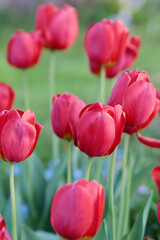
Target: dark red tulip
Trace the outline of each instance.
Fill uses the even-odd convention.
[[[135,69],[134,71],[130,72],[129,71],[122,73],[113,88],[107,104],[114,106],[117,104],[121,105],[123,110],[126,114],[126,122],[125,126],[124,131],[130,134],[132,134],[141,130],[148,126],[153,119],[157,114],[159,106],[158,101],[156,97],[156,91],[153,85],[149,82],[149,78],[147,73],[143,71],[138,73]]]
[[[76,139],[76,133],[77,123],[79,119],[79,114],[82,109],[85,105],[85,103],[80,99],[74,95],[72,94],[65,93],[61,94],[57,94],[53,97],[52,101],[51,120],[52,128],[55,134],[59,137],[67,140],[71,140],[72,138]]]
[[[38,123],[35,122],[35,117],[34,113],[30,110],[28,110],[25,112],[18,110],[13,109],[13,110],[8,111],[4,111],[0,113],[0,155],[2,159],[2,160],[10,162],[20,162],[24,160],[29,157],[32,153],[35,147],[39,137],[40,132],[43,127]]]
[[[6,110],[10,110],[12,107],[14,102],[15,96],[15,92],[12,87],[5,83],[0,83],[0,112]]]
[[[127,39],[129,32],[125,25],[120,21],[115,21],[113,22],[109,20],[103,19],[103,20],[92,25],[90,27],[87,31],[85,36],[84,45],[86,53],[88,57],[89,61],[100,66],[108,66],[113,65],[117,63],[121,57],[124,51],[127,41]]]
[[[8,43],[7,52],[7,59],[10,64],[16,67],[21,69],[25,69],[33,66],[37,64],[40,58],[41,53],[44,45],[44,39],[43,39],[40,31],[37,31],[28,33],[22,30],[19,30],[11,36]]]
[[[158,221],[160,224],[160,199],[157,206],[157,215]]]
[[[77,12],[75,8],[70,6],[71,5],[65,5],[61,8],[59,10],[55,5],[51,4],[47,4],[39,7],[37,11],[36,18],[36,28],[42,30],[45,40],[46,46],[51,49],[54,50],[60,49],[58,50],[66,49],[72,46],[74,43],[78,35],[79,29],[78,17]]]
[[[80,150],[86,154],[91,157],[109,155],[113,152],[116,147],[120,142],[125,122],[125,115],[120,105],[117,105],[114,107],[97,102],[98,103],[91,104],[87,106],[82,110],[80,114],[80,118],[77,127],[77,144]]]
[[[150,239],[146,238],[143,240],[153,240],[155,239]]]
[[[102,185],[100,185],[94,180],[90,182],[84,179],[80,179],[78,182],[64,185],[58,189],[53,199],[51,207],[50,216],[50,221],[53,228],[55,232],[64,238],[72,240],[93,238],[97,232],[100,226],[102,220],[104,209],[105,200],[104,197],[104,189]]]
[[[106,69],[106,78],[112,78],[116,76],[120,72],[130,67],[134,62],[138,56],[140,45],[141,41],[139,36],[134,36],[132,37],[128,37],[127,43],[126,44],[125,49],[121,57],[117,62],[115,65],[111,66],[107,66]],[[101,67],[101,66],[96,64],[93,62],[89,61],[89,65],[90,69],[93,74],[100,75]]]
[[[12,240],[7,230],[5,221],[1,215],[0,216],[0,240]]]
[[[159,196],[160,194],[160,166],[157,166],[153,168],[152,171],[151,176],[152,174],[152,179],[153,179],[156,185],[158,192]]]

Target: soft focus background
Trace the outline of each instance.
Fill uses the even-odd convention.
[[[122,20],[130,30],[131,35],[140,35],[142,40],[139,56],[132,69],[139,68],[140,71],[144,70],[148,72],[151,82],[160,90],[160,0],[84,0],[74,1],[57,0],[51,1],[59,7],[66,3],[70,4],[76,7],[79,13],[80,30],[78,39],[72,48],[65,51],[59,51],[55,52],[55,64],[56,92],[59,93],[67,92],[75,94],[87,103],[97,101],[98,93],[98,78],[90,73],[83,45],[84,36],[87,29],[91,24],[104,18],[109,18],[113,20],[118,19]],[[37,0],[0,0],[0,81],[10,84],[16,91],[16,97],[15,108],[24,109],[22,74],[21,70],[18,70],[9,65],[6,60],[6,51],[8,40],[11,34],[20,29],[30,31],[34,30],[34,21],[36,9],[39,4],[47,3],[49,1]],[[41,134],[36,149],[36,153],[39,157],[42,163],[43,168],[46,169],[52,157],[51,145],[51,138],[52,132],[50,124],[50,114],[48,104],[48,82],[49,60],[50,54],[48,50],[44,50],[39,64],[35,67],[27,70],[27,74],[30,98],[30,109],[35,112],[37,122],[41,123],[45,127]],[[159,164],[160,158],[160,150],[152,149],[141,145],[135,137],[135,149],[136,153],[135,172],[133,183],[132,200],[131,204],[132,210],[132,221],[134,222],[137,212],[150,190],[150,188],[155,188],[153,181],[151,179],[151,171],[152,167]],[[152,238],[158,239],[158,226],[155,207],[158,198],[156,190],[154,196],[155,201],[150,212],[149,221],[147,228],[147,232],[152,232]],[[142,133],[151,137],[160,138],[160,120],[158,115],[157,117],[148,129]],[[123,154],[123,138],[119,150],[117,165],[117,170],[120,167]],[[27,206],[24,204],[22,211],[27,211]],[[6,169],[6,164],[0,163],[2,168]],[[106,101],[109,93],[106,87]],[[118,77],[111,81],[112,86]],[[6,179],[8,180],[7,169],[6,171]]]

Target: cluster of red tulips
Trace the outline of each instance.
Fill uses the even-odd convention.
[[[130,67],[137,58],[141,41],[139,36],[130,37],[128,28],[120,21],[113,21],[105,19],[90,26],[86,33],[84,41],[84,46],[88,59],[90,69],[92,73],[99,75],[102,81],[100,89],[101,94],[100,101],[87,105],[75,95],[67,93],[55,94],[52,99],[51,120],[52,129],[58,137],[67,140],[69,144],[72,139],[74,140],[74,145],[89,156],[86,172],[86,179],[82,179],[72,184],[72,179],[71,158],[68,162],[67,183],[58,189],[53,198],[50,213],[50,222],[55,232],[64,238],[72,240],[85,239],[89,239],[94,237],[98,231],[103,218],[105,201],[104,187],[94,180],[89,182],[89,177],[92,157],[100,157],[109,155],[114,152],[111,162],[108,198],[112,224],[112,240],[120,240],[123,235],[127,233],[128,228],[129,208],[129,204],[131,188],[132,171],[129,171],[128,175],[126,207],[126,213],[123,204],[120,204],[120,217],[118,231],[116,232],[115,225],[113,180],[116,149],[121,140],[122,134],[127,132],[126,139],[126,144],[130,140],[130,147],[132,146],[133,136],[135,133],[140,142],[151,147],[160,148],[160,140],[141,136],[139,132],[148,126],[159,112],[160,100],[159,93],[150,81],[147,72],[135,70],[123,72],[116,82],[106,103],[104,100],[104,77],[112,78],[122,71]],[[27,33],[23,30],[19,30],[11,36],[8,43],[7,56],[8,62],[15,67],[22,69],[26,69],[36,65],[40,58],[43,48],[49,48],[51,51],[67,49],[73,45],[78,35],[79,28],[77,10],[67,4],[61,8],[57,8],[54,4],[50,3],[45,5],[39,6],[36,13],[35,31]],[[35,115],[31,110],[23,111],[15,109],[11,110],[15,98],[15,94],[13,89],[5,83],[0,83],[0,153],[1,159],[11,164],[11,173],[10,171],[11,185],[12,215],[13,219],[12,236],[13,240],[17,240],[14,191],[13,187],[14,183],[14,164],[22,161],[28,158],[33,152],[39,137],[40,132],[43,127],[38,123],[35,122]],[[0,239],[5,240],[11,239],[7,230],[4,219],[0,216]],[[157,186],[160,195],[160,166],[153,168],[152,176]],[[126,174],[125,167],[122,172],[122,189],[121,202],[123,202],[124,196],[124,185]],[[157,215],[160,223],[160,200],[157,209]],[[124,229],[122,227],[124,215]]]

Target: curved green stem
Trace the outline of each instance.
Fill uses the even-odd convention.
[[[116,240],[115,222],[115,218],[114,203],[114,191],[113,193],[114,187],[114,171],[115,161],[117,149],[116,148],[113,154],[113,157],[112,157],[110,165],[109,180],[109,207],[111,216],[112,232],[112,240]]]
[[[49,80],[48,84],[49,90],[49,112],[51,109],[51,104],[52,98],[55,93],[55,66],[54,51],[51,51],[50,56],[49,72],[49,77],[48,81]]]
[[[124,153],[122,165],[122,174],[121,187],[120,204],[120,209],[118,225],[118,229],[117,238],[118,240],[121,239],[122,234],[123,222],[124,213],[125,205],[125,184],[127,168],[127,159],[128,151],[129,139],[130,137],[127,133],[125,137],[124,149]]]
[[[72,164],[71,161],[71,141],[69,141],[68,144],[68,162],[67,177],[67,183],[71,183],[72,179],[72,178],[71,175],[72,177],[71,171],[71,167],[72,169],[71,164]]]
[[[24,96],[24,100],[25,110],[27,110],[28,109],[30,105],[29,96],[28,83],[26,75],[26,70],[23,70],[23,86]]]
[[[101,67],[100,80],[100,87],[99,100],[100,102],[105,103],[105,68],[103,67]]]
[[[11,164],[10,169],[10,191],[11,197],[12,213],[12,236],[13,240],[17,240],[17,233],[16,218],[16,209],[15,196],[14,181],[14,164]]]
[[[86,180],[90,181],[89,180],[89,176],[91,167],[92,158],[90,157],[88,157],[88,159],[86,171],[85,176]]]
[[[130,153],[129,162],[128,177],[127,192],[126,197],[126,201],[125,205],[126,207],[126,211],[124,221],[124,229],[123,233],[126,233],[128,231],[129,221],[129,214],[130,198],[131,189],[132,173],[133,157],[133,135],[134,134],[130,135]]]

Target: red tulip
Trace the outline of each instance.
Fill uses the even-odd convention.
[[[11,36],[9,42],[8,41],[7,55],[7,59],[10,64],[16,67],[21,69],[25,69],[33,66],[37,64],[39,60],[43,47],[44,43],[44,39],[43,39],[40,31],[38,31],[27,33],[26,32],[22,30],[19,30]]]
[[[160,224],[160,199],[157,206],[157,215],[158,221]]]
[[[0,240],[12,240],[7,230],[5,221],[0,214]]]
[[[157,166],[153,168],[152,171],[152,178],[154,181],[157,187],[158,193],[160,196],[160,166]]]
[[[73,94],[64,93],[62,94],[57,94],[53,97],[52,101],[51,120],[52,128],[54,132],[58,137],[63,138],[67,140],[71,140],[73,138],[77,139],[76,138],[76,131],[77,123],[79,119],[79,114],[82,109],[85,105],[85,103]]]
[[[66,49],[73,45],[78,35],[79,28],[77,12],[75,8],[74,8],[69,5],[64,5],[62,8],[58,9],[55,5],[51,4],[47,4],[39,7],[37,11],[36,18],[36,27],[37,29],[41,29],[45,38],[46,44],[47,47],[53,50],[60,49],[58,50],[65,49]]]
[[[14,102],[15,94],[14,89],[13,91],[12,87],[5,83],[0,83],[0,112],[6,110],[10,110],[12,107]]]
[[[143,240],[153,240],[155,239],[150,239],[146,238]]]
[[[34,113],[30,110],[28,110],[25,112],[18,110],[13,109],[15,110],[5,111],[4,111],[0,113],[0,156],[4,161],[15,162],[20,162],[24,160],[29,157],[32,153],[37,143],[40,132],[43,127],[39,124],[35,122],[35,117]]]
[[[85,50],[88,57],[89,61],[100,66],[108,66],[113,65],[117,63],[121,57],[124,51],[127,41],[128,34],[129,32],[125,25],[121,22],[119,21],[115,21],[113,22],[109,20],[103,19],[103,20],[90,26],[86,33],[84,43]]]
[[[140,47],[140,43],[141,41],[139,36],[134,36],[132,37],[128,37],[127,44],[126,43],[125,49],[121,57],[117,63],[115,65],[111,66],[107,66],[106,69],[106,78],[111,78],[115,77],[118,73],[130,67],[134,62],[138,56],[139,49]],[[93,74],[100,75],[101,67],[101,66],[96,64],[93,62],[89,61],[89,65],[90,69]]]
[[[100,226],[102,220],[104,209],[105,200],[104,197],[104,191],[103,186],[98,184],[95,180],[90,182],[84,179],[77,181],[79,182],[64,185],[60,188],[59,188],[54,197],[52,202],[50,214],[50,221],[52,226],[56,233],[65,238],[71,240],[75,240],[83,238],[88,239],[93,237],[97,232]]]
[[[160,101],[160,90],[157,90],[156,92],[156,96],[159,101]],[[159,115],[160,113],[160,105],[159,107]]]
[[[48,19],[52,13],[53,13],[57,10],[58,10],[56,6],[52,3],[47,3],[49,4],[40,5],[37,9],[36,13],[35,26],[36,30],[40,30],[44,36],[45,38],[45,27],[46,29]]]
[[[86,154],[91,157],[109,155],[113,152],[116,147],[120,142],[125,122],[125,115],[120,105],[113,107],[106,105],[96,102],[98,103],[91,104],[87,106],[82,110],[80,114],[80,118],[77,127],[77,144],[80,150]]]
[[[159,105],[158,101],[156,98],[156,91],[153,85],[149,82],[149,78],[147,73],[143,71],[138,73],[135,69],[134,71],[130,72],[129,71],[125,72],[120,76],[115,85],[108,100],[107,104],[114,106],[117,104],[121,104],[123,110],[126,114],[126,122],[124,130],[126,132],[129,134],[132,134],[143,129],[148,126],[153,119],[156,115],[158,111]]]

